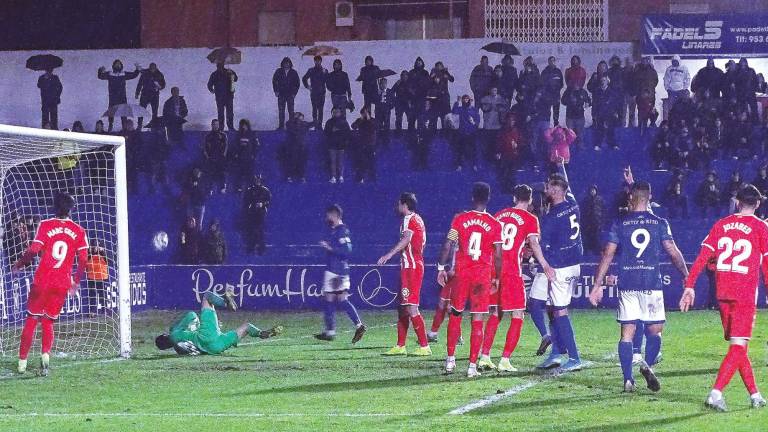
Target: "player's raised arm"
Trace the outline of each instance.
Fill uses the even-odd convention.
[[[613,260],[617,249],[617,244],[609,241],[605,245],[600,263],[599,263],[594,280],[593,287],[589,295],[590,303],[594,306],[598,306],[603,297],[604,284],[603,283],[607,274],[609,267]]]
[[[404,250],[408,245],[411,241],[413,235],[413,231],[409,230],[405,230],[397,244],[377,261],[377,265],[384,265],[388,261],[394,256]]]
[[[556,164],[559,174],[562,175],[568,185],[568,187],[565,192],[567,200],[572,202],[576,201],[571,189],[570,184],[565,166],[565,159],[561,156],[558,155],[557,158],[557,164]]]
[[[684,286],[684,291],[680,301],[680,310],[684,312],[688,311],[690,307],[694,304],[695,296],[695,287],[696,281],[699,275],[713,256],[715,251],[710,245],[703,243],[699,254],[693,264],[686,278]]]

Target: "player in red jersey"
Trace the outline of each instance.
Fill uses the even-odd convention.
[[[451,293],[451,308],[448,326],[446,372],[451,374],[455,368],[455,350],[461,330],[462,313],[468,299],[471,303],[470,311],[472,315],[468,377],[472,378],[479,376],[476,364],[482,344],[484,319],[489,310],[491,284],[498,284],[498,280],[491,280],[493,268],[497,274],[501,274],[502,245],[501,234],[501,224],[485,211],[490,198],[490,186],[486,183],[478,182],[473,185],[472,196],[474,210],[462,213],[453,219],[450,230],[444,243],[438,264],[438,284],[445,286],[448,276],[445,267],[452,247],[455,242],[458,246],[456,253],[456,282]]]
[[[35,273],[27,305],[28,313],[21,336],[18,371],[23,374],[26,370],[28,353],[31,347],[38,322],[42,328],[42,338],[41,375],[48,375],[50,352],[54,340],[53,323],[58,317],[68,294],[74,295],[84,274],[87,255],[88,244],[85,230],[69,218],[71,210],[74,206],[74,200],[69,194],[60,193],[54,199],[55,218],[43,220],[40,224],[35,238],[24,254],[12,267],[13,272],[19,272],[31,262],[33,258],[42,252],[42,257]],[[73,278],[72,273],[75,255],[78,261],[77,272]]]
[[[455,254],[456,248],[455,244],[450,253],[450,264],[446,265],[447,281],[445,285],[439,288],[439,297],[435,312],[431,326],[430,331],[427,332],[427,336],[430,343],[438,341],[438,332],[444,320],[450,305],[450,301],[452,288],[455,283]],[[460,346],[463,342],[461,336],[458,343]]]
[[[727,410],[722,391],[734,374],[738,370],[749,393],[753,409],[764,407],[766,402],[757,389],[750,360],[747,352],[755,321],[759,268],[762,267],[764,280],[768,280],[768,230],[768,224],[754,215],[762,198],[760,192],[753,185],[747,185],[736,194],[738,212],[717,221],[702,243],[702,248],[685,282],[685,289],[679,306],[684,313],[694,304],[695,296],[694,289],[697,277],[711,259],[716,259],[715,275],[716,291],[725,338],[730,342],[729,349],[721,365],[714,385],[705,403],[708,407],[721,411]]]
[[[405,344],[410,320],[418,339],[419,347],[410,354],[418,356],[428,356],[432,354],[427,337],[425,323],[419,311],[420,294],[424,272],[423,252],[426,241],[426,233],[424,224],[420,216],[416,213],[417,201],[415,194],[406,192],[401,194],[396,205],[396,212],[402,219],[399,242],[388,252],[379,259],[377,264],[381,266],[397,254],[401,254],[401,288],[399,294],[400,306],[398,310],[397,337],[397,345],[385,353],[385,355],[407,355]]]
[[[518,370],[512,366],[509,360],[520,339],[526,305],[526,294],[522,277],[521,260],[524,247],[527,243],[547,275],[553,276],[554,272],[545,259],[539,244],[540,230],[538,218],[528,211],[532,201],[532,189],[526,185],[518,185],[513,189],[514,207],[503,209],[494,216],[502,225],[502,258],[503,266],[496,292],[491,292],[490,316],[486,324],[481,355],[478,365],[481,369],[498,369],[490,359],[490,352],[498,327],[506,312],[511,312],[511,322],[507,332],[505,346],[498,368],[502,372],[514,372]]]

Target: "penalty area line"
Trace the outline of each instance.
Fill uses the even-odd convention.
[[[363,418],[390,417],[403,417],[408,415],[401,413],[306,413],[266,413],[254,412],[232,413],[141,413],[119,412],[69,413],[0,413],[0,419],[47,418],[163,418],[202,418],[206,417],[221,418],[246,418],[257,419],[262,418],[266,419],[271,418],[320,418],[343,417]]]
[[[547,375],[537,380],[532,380],[515,386],[505,391],[488,396],[457,408],[447,413],[450,415],[462,415],[478,409],[480,409],[500,401],[505,398],[512,397],[548,380],[556,379],[565,375],[565,373],[552,373],[554,374]],[[583,367],[586,368],[591,366],[595,363],[588,361],[583,362]]]

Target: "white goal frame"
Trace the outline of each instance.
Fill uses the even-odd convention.
[[[131,300],[129,246],[126,156],[125,139],[120,136],[68,132],[16,126],[0,124],[0,135],[14,135],[21,138],[28,137],[32,139],[82,143],[90,147],[105,146],[114,146],[114,163],[115,205],[117,226],[115,230],[117,251],[116,260],[119,325],[119,356],[129,358],[132,350],[131,339]],[[20,163],[29,162],[40,159],[39,155],[25,155],[21,152],[12,154],[15,164],[8,165],[3,158],[3,153],[10,151],[6,148],[0,148],[0,169],[5,170]],[[52,157],[66,156],[80,153],[80,151],[63,149],[45,157]]]

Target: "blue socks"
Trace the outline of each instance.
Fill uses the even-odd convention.
[[[355,307],[352,303],[346,300],[339,302],[339,303],[344,309],[348,316],[355,325],[355,326],[359,326],[361,323],[358,313]]]
[[[533,322],[535,326],[539,332],[542,338],[546,336],[550,332],[548,332],[545,320],[545,315],[544,310],[546,305],[546,301],[530,298],[528,304],[529,313]]]
[[[656,364],[656,360],[661,349],[662,339],[661,334],[654,334],[646,333],[646,345],[645,360],[648,366],[652,366]]]
[[[642,346],[643,338],[645,331],[645,326],[643,321],[638,320],[634,323],[636,327],[634,336],[632,341],[633,349],[633,353],[640,354],[642,353]]]
[[[618,345],[618,351],[622,372],[623,372],[624,382],[629,381],[634,382],[633,375],[633,368],[632,364],[633,356],[633,342],[628,342],[620,341]]]
[[[324,317],[326,332],[331,334],[335,333],[335,329],[336,325],[335,321],[336,303],[334,302],[330,302],[326,301],[324,311]]]
[[[554,318],[550,318],[549,325],[551,331],[550,332],[551,347],[550,358],[553,358],[561,355],[566,352],[566,348],[562,344],[562,340],[558,332],[554,322]]]
[[[573,329],[568,315],[554,316],[554,326],[558,334],[557,337],[560,341],[561,347],[565,347],[569,358],[579,360],[580,358],[576,344]]]

